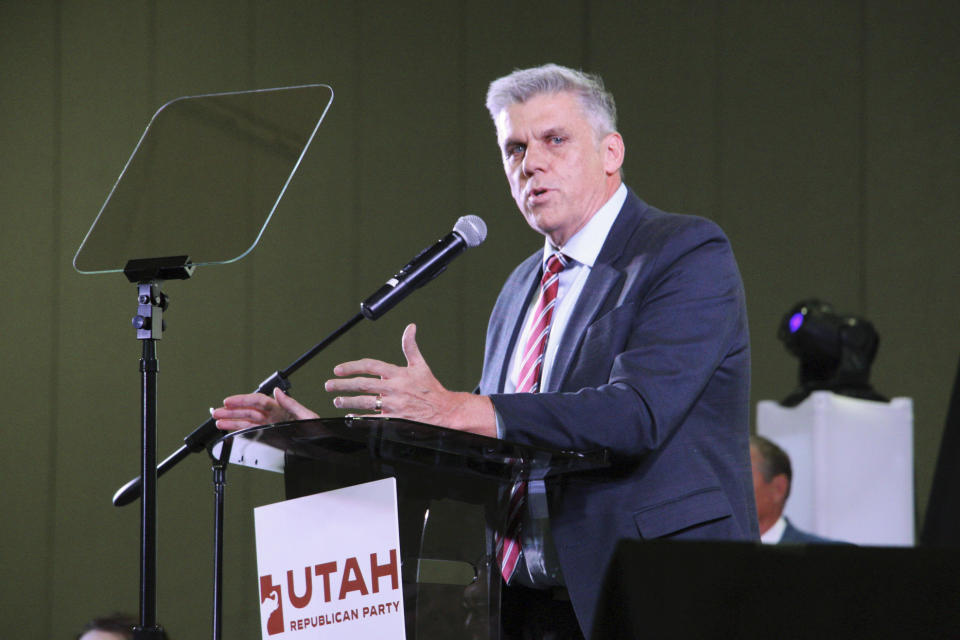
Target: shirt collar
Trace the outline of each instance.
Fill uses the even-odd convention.
[[[590,219],[563,247],[554,247],[548,237],[545,241],[543,260],[544,265],[551,254],[559,250],[566,256],[579,263],[592,268],[600,252],[608,234],[620,211],[627,197],[627,188],[623,182],[611,197]]]
[[[765,544],[775,544],[779,543],[786,529],[786,520],[782,515],[765,533],[761,535],[761,542]]]

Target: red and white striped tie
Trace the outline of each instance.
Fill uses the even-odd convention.
[[[519,369],[516,393],[538,393],[543,361],[550,330],[552,317],[559,286],[559,274],[567,266],[568,258],[557,251],[549,257],[541,281],[539,297],[531,317],[530,326]],[[527,482],[518,480],[511,488],[503,532],[498,537],[496,547],[497,558],[504,581],[509,583],[518,563],[520,555],[520,532],[527,491]]]

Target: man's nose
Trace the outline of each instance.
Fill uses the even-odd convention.
[[[547,164],[547,157],[541,145],[537,144],[529,144],[524,154],[523,163],[523,170],[525,174],[532,175],[538,171],[546,170]]]

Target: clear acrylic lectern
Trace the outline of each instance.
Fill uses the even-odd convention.
[[[501,578],[495,562],[493,532],[501,528],[501,494],[518,479],[542,479],[609,466],[608,455],[603,451],[587,454],[548,450],[404,420],[370,417],[307,420],[253,428],[229,434],[211,448],[214,457],[227,455],[234,464],[284,473],[287,499],[388,477],[396,477],[406,632],[407,640],[495,640],[500,638],[499,613]]]

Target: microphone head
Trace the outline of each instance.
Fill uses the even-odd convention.
[[[487,233],[487,228],[485,223],[479,216],[473,215],[467,215],[459,218],[452,230],[462,237],[466,243],[468,247],[472,248],[478,246],[485,240]]]

